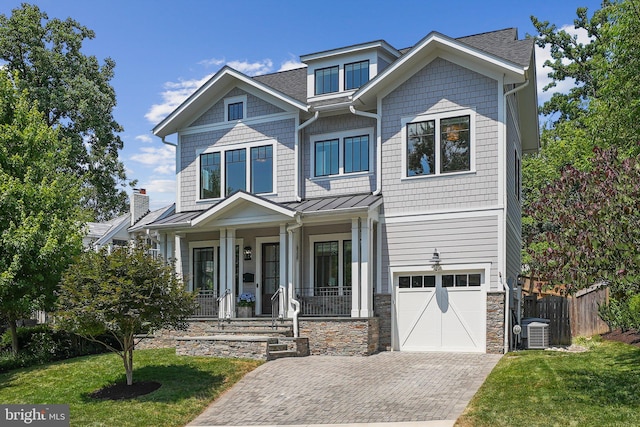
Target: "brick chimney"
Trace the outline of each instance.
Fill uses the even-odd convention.
[[[145,215],[149,212],[149,197],[146,193],[146,189],[134,189],[131,197],[130,204],[131,222],[131,226],[132,226]]]

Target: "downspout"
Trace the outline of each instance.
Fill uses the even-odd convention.
[[[295,217],[297,223],[287,227],[288,237],[288,245],[291,252],[291,258],[289,268],[288,292],[289,294],[291,304],[294,309],[292,317],[294,338],[299,338],[299,322],[298,318],[300,311],[300,302],[294,298],[295,293],[294,290],[293,276],[294,266],[294,257],[293,248],[294,246],[293,231],[303,226],[302,221],[299,214]]]
[[[300,202],[303,199],[300,195],[300,176],[299,178],[300,170],[299,147],[300,133],[304,128],[316,121],[319,117],[319,111],[315,111],[314,116],[305,122],[297,126],[296,131],[295,143],[294,146],[295,168],[294,172],[295,184],[294,192],[296,197],[296,201]]]
[[[508,284],[504,280],[501,273],[499,273],[499,280],[502,285],[505,292],[505,308],[504,325],[505,323],[504,330],[504,352],[505,354],[510,350],[509,327],[510,300],[510,288]]]
[[[504,353],[510,351],[509,327],[511,290],[508,284],[504,280],[501,273],[499,273],[499,279],[505,293],[505,303],[504,326]],[[505,115],[507,111],[507,97],[527,87],[530,83],[530,79],[526,79],[525,75],[525,82],[522,84],[510,90],[503,94],[505,103]],[[504,191],[503,197],[504,215],[503,226],[506,232],[507,224],[507,204],[508,198],[507,191]],[[507,156],[506,149],[507,145],[506,130],[506,125],[505,127],[504,149],[505,151],[505,171],[506,169]]]
[[[381,171],[382,149],[381,144],[382,140],[381,135],[381,118],[380,114],[371,113],[362,111],[356,110],[354,106],[350,106],[349,108],[352,114],[375,119],[376,121],[376,165],[377,169],[376,178],[376,187],[372,194],[373,195],[380,195],[382,188],[382,178]]]
[[[161,139],[164,144],[170,145],[176,147],[177,147],[177,143],[169,142],[171,141],[166,141],[166,137],[162,137]]]

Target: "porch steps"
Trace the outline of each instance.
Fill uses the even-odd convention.
[[[285,357],[301,357],[309,355],[309,346],[307,338],[293,338],[293,325],[291,320],[279,320],[274,324],[270,318],[238,318],[212,322],[206,327],[205,335],[178,338],[176,345],[176,354],[191,355],[249,358],[267,360],[272,360]]]

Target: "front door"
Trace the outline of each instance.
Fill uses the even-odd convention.
[[[280,269],[280,247],[279,243],[262,243],[262,264],[261,268],[262,286],[262,314],[271,314],[272,310],[271,299],[279,286],[280,279],[279,275]]]

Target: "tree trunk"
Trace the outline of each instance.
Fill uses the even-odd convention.
[[[126,337],[123,341],[123,360],[125,369],[127,385],[132,385],[133,381],[133,353],[134,349],[133,342],[134,344],[133,337]]]
[[[12,352],[14,355],[18,355],[19,345],[18,341],[17,332],[16,319],[15,319],[11,317],[9,319],[9,326],[11,335],[12,343]]]

